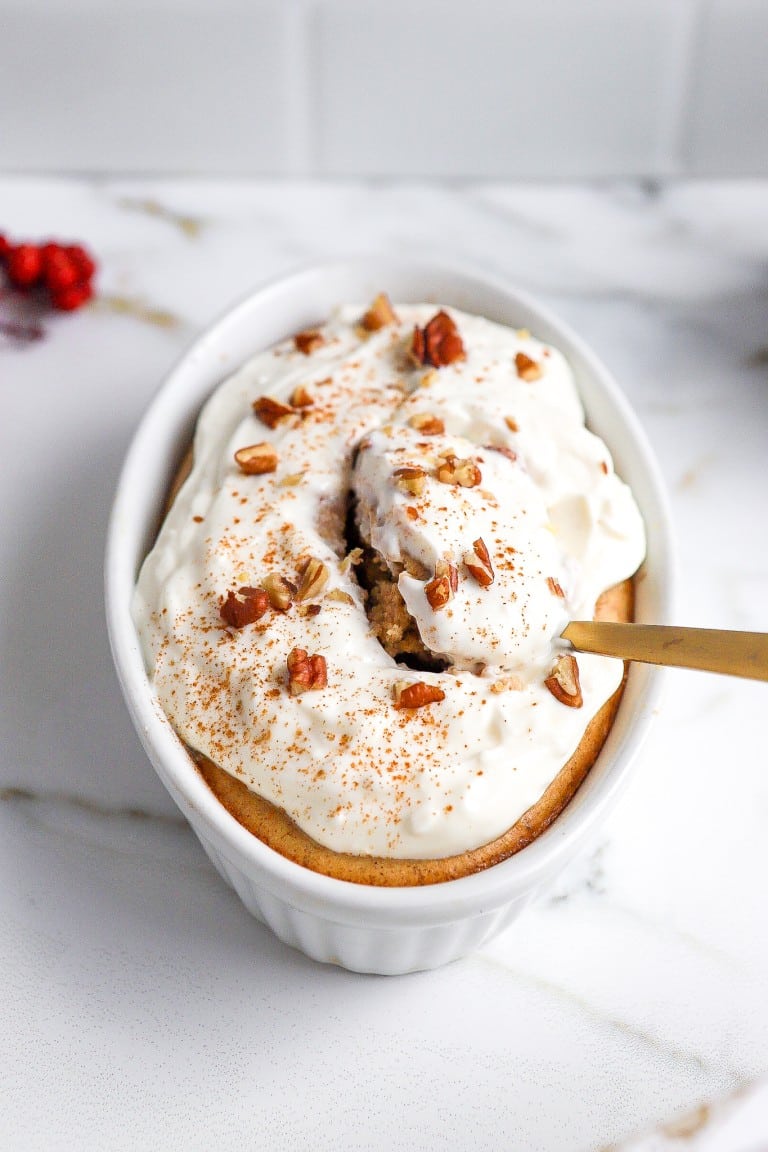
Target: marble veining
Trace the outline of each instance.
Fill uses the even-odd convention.
[[[111,312],[118,315],[130,317],[143,323],[162,329],[175,329],[184,326],[184,321],[170,310],[153,304],[140,297],[114,294],[100,295],[93,306],[99,310]]]
[[[566,1001],[580,1011],[628,1038],[660,1054],[668,1062],[674,1062],[695,1067],[706,1073],[714,1071],[703,1057],[697,1053],[664,1043],[658,1036],[629,1024],[622,1018],[603,1013],[585,998],[560,985],[537,977],[529,973],[504,964],[505,971],[512,972],[518,980],[527,981],[556,999]],[[740,1076],[734,1069],[728,1070],[734,1084],[740,1085],[742,1081]],[[487,954],[480,956],[480,962],[490,963],[497,962]],[[718,1066],[717,1073],[723,1072],[722,1066]]]
[[[50,793],[35,792],[28,788],[8,786],[0,789],[0,803],[14,805],[46,806],[56,813],[61,808],[71,808],[91,816],[104,819],[131,820],[152,820],[178,827],[187,828],[186,821],[181,817],[171,817],[164,813],[153,812],[139,807],[113,807],[82,796],[54,792]]]
[[[4,751],[0,779],[0,985],[3,989],[0,1145],[12,1150],[101,1149],[363,1148],[385,1152],[502,1147],[548,1152],[750,1152],[768,1143],[768,939],[763,878],[768,871],[768,785],[764,749],[765,686],[683,672],[670,674],[666,702],[634,783],[599,839],[517,923],[478,954],[436,973],[383,980],[322,968],[285,948],[247,914],[216,874],[156,778],[131,727],[111,667],[102,619],[101,556],[110,496],[132,428],[169,367],[207,323],[257,283],[315,258],[385,248],[474,264],[519,283],[551,305],[587,338],[619,378],[655,446],[670,492],[681,565],[680,622],[765,630],[768,559],[763,493],[768,443],[768,187],[763,183],[540,185],[0,178],[0,229],[14,238],[56,236],[87,242],[100,260],[98,301],[77,315],[54,316],[0,285],[0,507],[0,737]]]
[[[165,205],[154,199],[141,199],[129,197],[124,197],[120,203],[121,207],[129,211],[136,211],[165,221],[177,227],[189,240],[196,239],[207,222],[203,218],[188,214],[175,212]]]
[[[633,1139],[617,1144],[608,1145],[599,1152],[680,1152],[683,1148],[687,1152],[715,1152],[719,1149],[743,1149],[747,1152],[763,1146],[754,1141],[764,1130],[763,1118],[768,1097],[768,1082],[753,1079],[738,1085],[733,1091],[714,1101],[702,1103],[685,1114]]]

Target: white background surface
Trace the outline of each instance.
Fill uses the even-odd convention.
[[[0,741],[0,1147],[6,1149],[366,1149],[377,1150],[500,1149],[754,1152],[768,1141],[768,999],[766,686],[678,671],[670,676],[667,703],[630,792],[591,850],[544,899],[483,952],[436,973],[392,979],[361,977],[315,965],[277,943],[219,880],[158,783],[132,731],[112,673],[103,623],[101,559],[107,512],[120,460],[139,415],[171,363],[210,319],[257,282],[314,257],[381,246],[481,264],[534,292],[576,326],[617,374],[656,447],[671,493],[683,572],[679,622],[765,630],[768,574],[765,492],[768,433],[768,188],[762,183],[652,189],[636,185],[543,187],[175,182],[73,182],[0,180],[0,221],[13,236],[83,239],[101,259],[100,300],[82,314],[38,317],[45,336],[32,342],[0,335]],[[0,299],[2,323],[30,323],[30,307],[6,292]]]
[[[539,178],[768,174],[768,85],[765,81],[768,5],[762,0],[453,0],[146,0],[0,0],[0,170],[23,172],[130,172]]]

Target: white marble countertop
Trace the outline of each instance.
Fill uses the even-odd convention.
[[[0,229],[16,237],[59,236],[88,242],[101,261],[98,303],[79,314],[33,317],[7,291],[0,299],[0,599],[1,652],[0,887],[0,1144],[4,1149],[371,1150],[505,1149],[754,1152],[768,1143],[768,778],[764,729],[768,686],[685,672],[670,674],[666,705],[632,788],[590,852],[546,897],[482,952],[438,972],[399,978],[363,977],[316,965],[278,943],[219,880],[156,778],[131,728],[111,667],[103,621],[101,563],[106,516],[122,454],[141,411],[171,363],[210,319],[257,282],[319,256],[384,246],[478,264],[530,289],[576,326],[617,374],[656,447],[671,494],[681,560],[680,623],[753,629],[768,628],[768,184],[591,187],[374,185],[241,182],[100,182],[4,179],[0,181]]]

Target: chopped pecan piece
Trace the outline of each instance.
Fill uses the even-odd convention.
[[[399,323],[398,318],[386,293],[379,293],[375,298],[370,307],[363,316],[360,322],[362,328],[368,332],[377,331],[386,326]]]
[[[437,576],[448,576],[451,592],[454,593],[458,590],[458,569],[450,561],[442,560],[437,562],[435,571]]]
[[[322,607],[320,603],[302,603],[298,605],[298,612],[301,617],[314,617],[320,614]]]
[[[428,602],[433,611],[438,611],[445,607],[451,598],[450,582],[448,578],[436,576],[425,585],[425,594]]]
[[[422,682],[396,681],[393,686],[395,709],[416,709],[445,699],[445,692],[435,685]]]
[[[220,604],[220,616],[227,625],[239,629],[257,621],[265,614],[269,607],[269,598],[267,592],[262,589],[248,586],[229,591],[226,597]]]
[[[403,466],[396,469],[393,475],[395,479],[397,487],[415,496],[419,496],[423,494],[427,478],[427,473],[423,468],[416,466]]]
[[[430,365],[437,368],[449,365],[457,361],[465,359],[464,345],[455,323],[448,313],[442,310],[433,317],[423,329],[415,326],[411,344],[411,353],[417,362]]]
[[[291,406],[299,409],[308,407],[314,405],[314,398],[304,384],[300,384],[292,392],[290,400]]]
[[[473,460],[469,459],[460,459],[453,455],[448,455],[440,460],[437,473],[438,480],[443,483],[465,487],[474,487],[482,483],[482,474]]]
[[[555,577],[549,576],[547,579],[547,584],[552,594],[560,598],[565,598],[565,594],[562,587]]]
[[[308,356],[325,343],[325,339],[320,331],[316,329],[310,329],[297,333],[294,337],[294,343],[297,350]]]
[[[438,611],[445,607],[458,587],[458,569],[448,561],[441,560],[436,565],[434,578],[425,585],[425,594],[428,602],[433,611]]]
[[[323,562],[315,558],[310,558],[304,567],[296,598],[300,601],[315,599],[323,590],[329,579],[329,570]]]
[[[317,654],[309,655],[305,649],[293,648],[288,655],[287,660],[289,690],[292,697],[310,690],[317,690],[327,687],[327,666],[325,657]]]
[[[481,587],[486,588],[493,584],[495,577],[488,549],[482,538],[478,538],[473,544],[473,551],[465,553],[463,557],[464,563],[470,573]]]
[[[532,382],[541,378],[543,372],[541,365],[523,352],[518,352],[515,357],[515,366],[519,377],[528,382]]]
[[[340,569],[342,573],[346,573],[351,568],[360,564],[364,555],[363,549],[358,547],[351,550],[342,560],[340,564]]]
[[[277,486],[281,488],[298,486],[302,481],[304,477],[304,472],[297,472],[299,473],[284,474],[277,482]]]
[[[268,595],[272,608],[278,611],[285,612],[291,607],[293,600],[297,593],[297,586],[278,573],[271,573],[263,580],[263,586]]]
[[[278,460],[278,455],[273,445],[265,442],[260,443],[239,449],[234,453],[234,458],[243,473],[250,475],[266,474],[276,471]]]
[[[578,665],[574,656],[569,653],[558,655],[549,677],[545,679],[544,684],[556,699],[567,706],[579,708],[584,704],[580,686]]]
[[[325,600],[329,601],[342,603],[350,605],[354,605],[355,601],[352,595],[342,589],[334,588],[329,591],[325,596]]]
[[[445,431],[445,426],[442,419],[430,413],[422,412],[413,415],[408,422],[410,426],[425,436],[442,435]]]
[[[295,415],[295,410],[290,406],[267,396],[262,396],[253,402],[254,413],[263,424],[273,429],[283,420]]]
[[[492,684],[490,689],[493,694],[501,694],[507,691],[520,691],[524,686],[523,680],[519,676],[513,675],[509,675],[498,679]]]
[[[505,457],[512,462],[516,462],[518,457],[516,452],[507,446],[489,444],[484,446],[486,450],[497,452]]]

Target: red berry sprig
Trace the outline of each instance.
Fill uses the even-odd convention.
[[[96,269],[96,264],[85,248],[80,245],[65,245],[52,241],[42,244],[25,243],[13,244],[0,233],[0,266],[4,265],[8,279],[13,286],[22,290],[41,288],[47,293],[54,308],[64,311],[72,311],[86,303],[94,295],[92,282]]]

